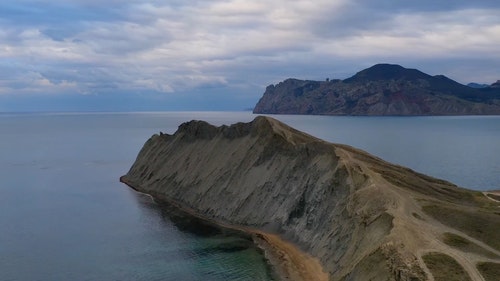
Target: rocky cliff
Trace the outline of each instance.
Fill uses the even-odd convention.
[[[497,82],[488,87],[480,88],[473,88],[458,83],[442,75],[432,76],[414,69],[408,69],[398,65],[378,64],[362,71],[350,78],[343,80],[313,81],[292,79],[288,79],[276,85],[267,86],[265,93],[254,108],[254,113],[265,114],[307,114],[330,115],[496,115],[500,114],[500,89]]]
[[[329,143],[293,129],[278,121],[267,117],[258,117],[252,122],[216,127],[202,121],[193,121],[180,125],[178,131],[171,135],[165,134],[155,135],[147,141],[130,170],[121,180],[136,189],[164,199],[200,216],[226,225],[249,228],[276,235],[318,260],[330,280],[430,280],[429,276],[436,273],[424,263],[428,253],[439,252],[454,260],[475,281],[481,274],[475,263],[495,260],[494,266],[500,265],[498,258],[500,247],[494,241],[500,227],[499,204],[480,193],[459,188],[450,183],[419,174],[409,169],[394,165],[349,146]],[[443,237],[447,233],[451,233],[484,251],[470,256],[469,251],[448,245]],[[472,220],[481,222],[480,233],[469,225],[467,218],[476,215]],[[459,221],[453,221],[456,215]]]

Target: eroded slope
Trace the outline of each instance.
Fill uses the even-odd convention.
[[[147,141],[134,164],[122,181],[139,190],[168,200],[201,216],[225,224],[248,227],[273,234],[293,243],[303,251],[318,259],[331,280],[428,280],[430,273],[420,256],[428,252],[443,252],[456,259],[474,279],[480,275],[474,263],[492,261],[489,257],[464,252],[443,242],[443,233],[458,233],[494,254],[499,253],[488,245],[488,241],[480,241],[436,220],[431,214],[422,211],[421,205],[433,205],[437,202],[453,207],[484,208],[483,195],[459,188],[447,182],[422,175],[405,168],[391,164],[352,147],[328,143],[293,129],[278,121],[267,117],[257,117],[254,121],[230,126],[215,127],[203,121],[193,121],[181,125],[174,135],[158,134]]]

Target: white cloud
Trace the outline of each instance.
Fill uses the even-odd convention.
[[[429,69],[445,74],[451,67],[429,63],[435,60],[466,60],[471,64],[476,60],[488,58],[490,64],[478,63],[467,67],[499,75],[500,7],[456,9],[419,9],[416,4],[408,8],[403,6],[388,10],[388,6],[366,5],[361,1],[328,1],[324,0],[268,1],[221,0],[207,1],[118,1],[108,2],[73,0],[71,4],[74,20],[70,15],[60,16],[68,25],[55,23],[42,16],[29,20],[16,18],[0,21],[0,72],[6,72],[14,65],[20,69],[41,74],[41,79],[27,79],[22,72],[15,72],[1,81],[2,88],[25,83],[24,89],[35,89],[39,91],[60,91],[77,90],[84,93],[104,91],[153,91],[167,93],[210,87],[244,88],[245,82],[253,92],[275,79],[291,75],[301,78],[327,77],[331,72],[349,73],[370,62],[420,62],[421,64],[404,66]],[[465,74],[469,73],[455,72],[462,81],[467,80]],[[93,9],[99,14],[94,17],[87,15]],[[52,8],[59,2],[51,2]]]
[[[361,30],[351,35],[338,39],[326,39],[316,47],[316,51],[334,56],[343,56],[351,58],[383,57],[383,56],[396,58],[401,57],[429,58],[433,57],[439,59],[450,57],[472,58],[477,57],[490,57],[494,58],[499,56],[498,45],[500,41],[500,18],[495,16],[500,10],[467,10],[452,12],[439,12],[412,14],[400,14],[387,21],[381,26],[371,29]]]
[[[70,93],[79,91],[79,87],[75,82],[71,82],[63,80],[56,83],[52,82],[41,74],[33,71],[29,71],[27,72],[21,73],[12,78],[8,80],[0,80],[0,94],[27,93],[32,93],[45,94],[51,95],[61,93]]]

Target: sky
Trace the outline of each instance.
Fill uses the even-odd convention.
[[[250,1],[232,0],[5,0],[0,2],[0,111],[114,111],[181,110],[243,110],[252,108],[262,95],[266,86],[290,78],[319,80],[348,78],[357,72],[378,63],[394,63],[409,68],[415,68],[432,75],[443,74],[461,83],[476,82],[490,84],[500,79],[500,0],[432,0],[410,1],[380,0],[256,0]]]

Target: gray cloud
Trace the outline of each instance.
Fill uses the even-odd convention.
[[[265,85],[290,77],[317,79],[329,77],[344,78],[363,68],[379,62],[398,63],[434,74],[445,74],[462,82],[492,82],[498,79],[500,66],[498,46],[500,42],[500,5],[495,1],[422,1],[418,2],[325,0],[267,1],[220,0],[206,1],[179,1],[115,0],[102,2],[95,0],[38,1],[21,0],[16,3],[0,3],[0,71],[0,94],[17,95],[35,93],[79,93],[83,94],[162,93],[169,95],[194,93],[212,95],[247,102],[258,99]]]

